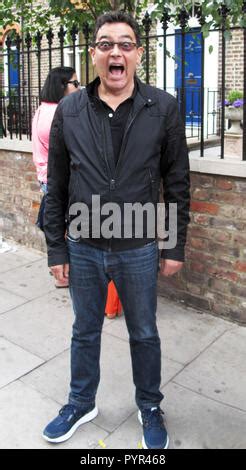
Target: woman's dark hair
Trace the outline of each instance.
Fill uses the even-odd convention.
[[[121,11],[113,11],[111,12],[107,12],[99,16],[97,19],[93,35],[93,44],[91,45],[95,44],[98,31],[105,23],[125,23],[129,25],[132,29],[135,34],[136,38],[136,42],[138,47],[141,45],[140,34],[140,32],[138,24],[134,17],[132,16],[128,13]]]
[[[57,103],[64,97],[64,93],[68,82],[72,77],[74,73],[76,73],[75,69],[71,67],[67,67],[63,66],[64,67],[58,67],[51,69],[46,79],[43,87],[41,91],[41,101]]]

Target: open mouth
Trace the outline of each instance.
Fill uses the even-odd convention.
[[[123,74],[124,70],[124,66],[122,65],[110,65],[109,68],[110,73],[115,76],[121,76]]]

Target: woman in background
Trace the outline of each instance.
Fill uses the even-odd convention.
[[[32,124],[32,136],[33,160],[36,167],[37,175],[41,190],[44,196],[47,192],[47,173],[49,142],[49,138],[51,126],[56,109],[59,102],[63,97],[79,90],[79,83],[76,74],[75,69],[71,67],[57,67],[50,70],[43,87],[41,91],[41,103],[34,116]],[[37,224],[42,231],[43,228],[43,213],[45,205],[45,198],[43,197],[40,208]],[[68,279],[65,283],[55,280],[55,287],[68,287]]]

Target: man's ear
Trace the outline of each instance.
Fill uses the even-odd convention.
[[[137,65],[140,65],[142,57],[144,50],[144,48],[143,47],[139,47],[137,50]]]
[[[91,57],[92,61],[92,64],[95,65],[95,57],[94,59],[95,53],[95,47],[94,49],[91,45],[89,48],[89,53]]]

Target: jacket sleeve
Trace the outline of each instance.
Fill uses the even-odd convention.
[[[177,242],[175,248],[164,248],[161,253],[161,257],[165,259],[171,259],[179,261],[184,261],[184,249],[186,241],[187,227],[190,219],[189,217],[190,195],[189,160],[184,127],[176,100],[173,97],[170,101],[168,108],[166,132],[163,143],[161,163],[161,173],[163,181],[163,190],[165,206],[165,230],[168,234],[170,228],[171,210],[169,214],[169,203],[175,203],[177,212],[177,228],[174,222],[174,228],[176,232]],[[172,229],[168,235],[172,237]]]
[[[46,239],[48,256],[48,266],[60,265],[68,262],[68,255],[65,237],[66,229],[66,223],[65,219],[68,202],[68,189],[70,172],[69,155],[64,141],[63,128],[62,101],[60,102],[55,113],[51,128],[49,142],[48,169],[47,181],[48,185],[48,191],[46,199],[44,222],[44,230]]]

